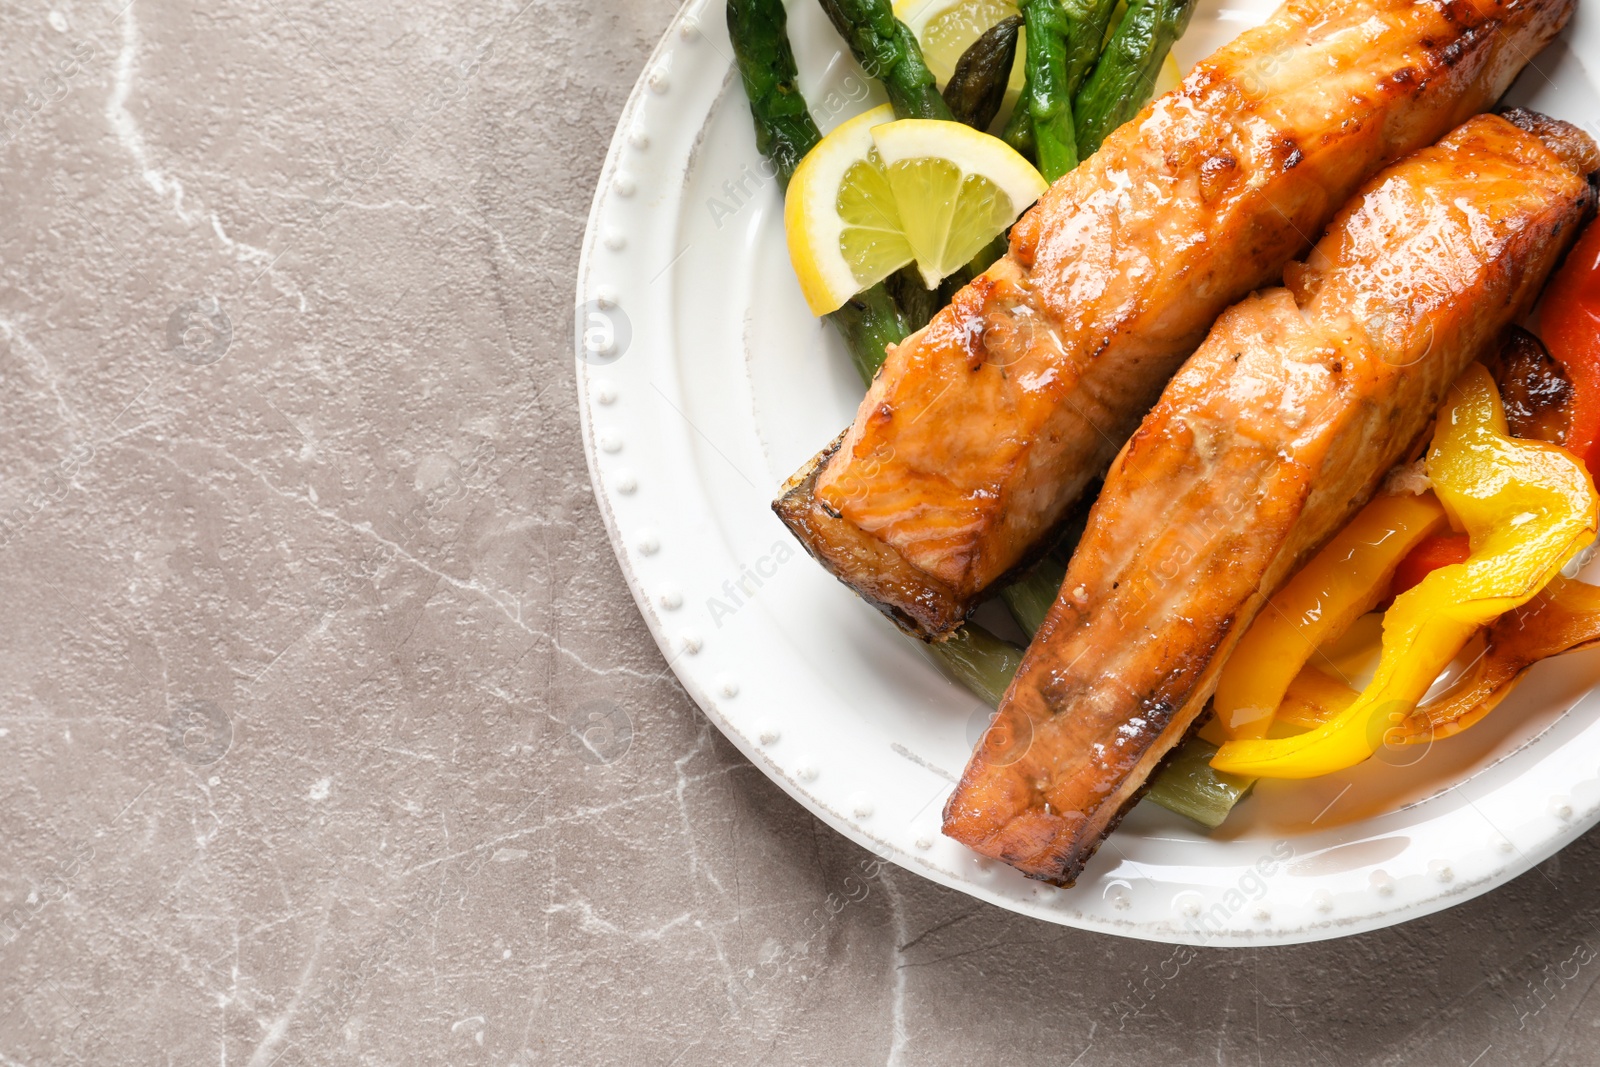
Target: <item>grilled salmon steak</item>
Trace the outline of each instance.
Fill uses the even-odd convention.
[[[1339,215],[1305,262],[1288,265],[1284,287],[1253,294],[1224,313],[1113,463],[1055,603],[1030,647],[996,718],[944,810],[944,833],[1040,879],[1067,886],[1138,795],[1149,774],[1199,716],[1227,654],[1270,594],[1371,496],[1388,470],[1420,440],[1445,391],[1469,362],[1493,350],[1510,324],[1529,310],[1547,275],[1590,213],[1594,196],[1587,177],[1600,163],[1593,141],[1573,127],[1526,112],[1477,117],[1378,175]]]
[[[904,628],[927,639],[949,636],[989,585],[1044,551],[1067,509],[1113,457],[1222,309],[1259,286],[1276,283],[1287,261],[1304,251],[1351,194],[1383,165],[1436,139],[1496,101],[1525,62],[1566,22],[1574,0],[1290,0],[1268,20],[1196,66],[1180,85],[1112,134],[1096,154],[1058,181],[1014,227],[1008,255],[959,293],[928,327],[891,351],[847,432],[787,483],[773,507],[816,559]]]

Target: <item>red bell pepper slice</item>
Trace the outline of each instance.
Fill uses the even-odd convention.
[[[1441,567],[1464,562],[1468,559],[1471,549],[1468,534],[1452,534],[1433,535],[1422,541],[1402,559],[1393,576],[1390,595],[1396,597],[1417,585],[1432,571]]]
[[[1573,388],[1568,428],[1563,446],[1581,459],[1593,475],[1600,466],[1600,335],[1600,226],[1589,225],[1548,287],[1540,305],[1540,335],[1549,353],[1560,365]]]

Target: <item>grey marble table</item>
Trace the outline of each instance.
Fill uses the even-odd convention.
[[[669,676],[624,587],[593,502],[577,428],[569,335],[575,263],[592,186],[625,95],[673,10],[665,0],[312,5],[278,0],[18,0],[0,9],[0,740],[0,1065],[630,1064],[1456,1064],[1594,1063],[1600,1051],[1595,955],[1600,849],[1592,835],[1509,886],[1428,920],[1334,943],[1252,951],[1180,950],[1055,928],[980,904],[872,859],[806,815],[723,741]],[[598,700],[620,710],[604,761],[569,744],[569,718]]]

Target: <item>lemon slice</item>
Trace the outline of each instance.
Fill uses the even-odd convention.
[[[927,288],[935,288],[943,278],[965,264],[1047,189],[1049,185],[1032,165],[1002,140],[949,121],[906,119],[872,128],[872,136],[899,211],[905,236]]]
[[[914,260],[928,289],[971,258],[1046,190],[1048,184],[1027,161],[999,139],[954,122],[934,120],[893,120],[893,109],[886,104],[845,122],[815,147],[797,167],[786,195],[785,224],[791,260],[811,310],[820,316],[837,309],[854,295]]]
[[[1159,97],[1178,87],[1182,80],[1181,72],[1174,58],[1169,51],[1158,72],[1152,92],[1152,98]]]
[[[904,234],[898,211],[871,137],[872,127],[893,121],[893,106],[881,105],[841,124],[806,155],[794,172],[785,198],[785,227],[791,260],[812,313],[822,315],[837,309],[855,293],[881,280],[913,258]]]
[[[941,88],[947,84],[962,54],[988,29],[1005,18],[1019,14],[1018,6],[1010,0],[896,0],[893,6],[896,17],[910,29],[921,47],[926,62]],[[1025,36],[1019,33],[1017,59],[1012,69],[1000,115],[1009,113],[1024,85]]]
[[[892,6],[896,17],[909,28],[921,46],[925,60],[941,86],[946,84],[962,54],[988,29],[1005,18],[1019,14],[1019,7],[1010,0],[897,0]],[[1023,63],[1014,64],[1013,83],[1020,91]],[[1019,41],[1018,58],[1025,53]]]

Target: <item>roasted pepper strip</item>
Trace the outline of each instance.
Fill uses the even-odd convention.
[[[1600,588],[1557,576],[1534,600],[1503,616],[1488,631],[1486,652],[1464,679],[1444,695],[1418,709],[1402,724],[1401,739],[1408,743],[1426,742],[1459,733],[1491,711],[1517,684],[1530,666],[1539,661],[1600,644]]]
[[[1566,446],[1565,438],[1572,413],[1574,390],[1570,381],[1536,336],[1514,326],[1498,352],[1485,362],[1493,374],[1511,435]],[[1396,596],[1417,585],[1430,570],[1467,560],[1470,549],[1468,537],[1460,534],[1443,534],[1425,539],[1397,567],[1391,587],[1391,596]],[[1595,352],[1596,374],[1600,374],[1600,351]],[[1600,317],[1600,301],[1596,301],[1595,314]],[[1591,328],[1600,331],[1600,319]],[[1581,459],[1582,454],[1569,448]]]
[[[1388,740],[1421,744],[1457,734],[1482,719],[1507,696],[1535,662],[1600,645],[1600,587],[1557,577],[1534,599],[1499,618],[1486,632],[1485,649],[1469,671],[1446,693],[1414,710]],[[1310,666],[1293,680],[1276,720],[1309,728],[1319,726],[1360,697],[1354,689]]]
[[[1465,534],[1445,533],[1428,537],[1410,551],[1395,570],[1391,584],[1391,595],[1396,597],[1419,584],[1427,574],[1444,566],[1465,562],[1470,556],[1470,540]]]
[[[1567,261],[1552,280],[1540,307],[1540,334],[1554,359],[1559,363],[1574,391],[1564,445],[1593,469],[1600,463],[1600,334],[1600,226],[1590,225],[1569,254]]]
[[[1315,728],[1331,719],[1354,703],[1360,696],[1359,692],[1343,681],[1314,666],[1308,665],[1302,669],[1290,684],[1273,721],[1307,729]]]
[[[1215,716],[1229,739],[1264,738],[1288,687],[1319,645],[1338,638],[1350,624],[1386,597],[1394,569],[1416,544],[1445,522],[1445,512],[1433,495],[1383,494],[1375,498],[1270,600],[1238,645],[1220,675],[1214,698]]]
[[[1275,740],[1236,740],[1222,746],[1212,764],[1217,770],[1257,777],[1304,778],[1330,773],[1358,764],[1372,755],[1388,731],[1410,714],[1437,676],[1478,629],[1533,598],[1593,536],[1597,526],[1597,502],[1593,484],[1584,466],[1560,447],[1510,438],[1493,381],[1482,364],[1474,364],[1456,381],[1444,406],[1427,462],[1428,475],[1453,524],[1471,537],[1472,553],[1467,561],[1431,572],[1417,587],[1399,596],[1385,617],[1382,653],[1375,678],[1354,703],[1322,726],[1297,736]]]

